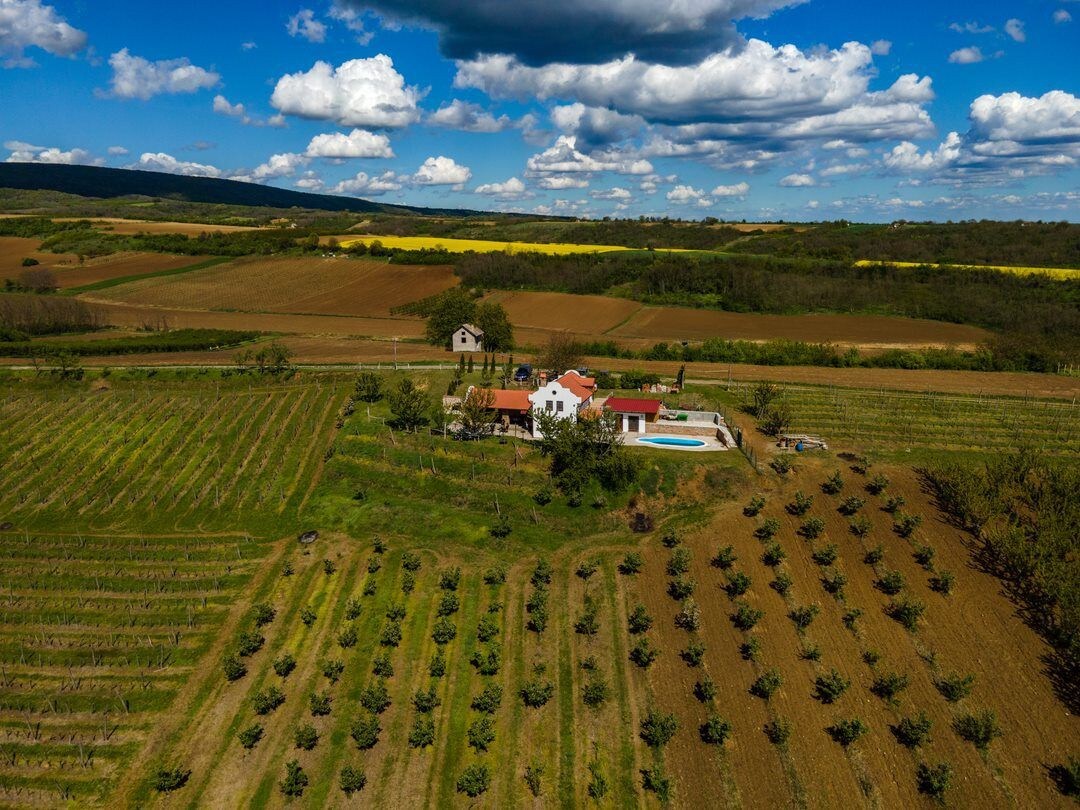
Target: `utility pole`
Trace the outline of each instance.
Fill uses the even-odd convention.
[[[398,356],[397,352],[398,346],[398,338],[396,335],[393,339],[394,353],[394,369],[397,370],[398,368]]]

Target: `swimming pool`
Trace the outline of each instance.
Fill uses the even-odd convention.
[[[706,442],[698,439],[669,437],[644,437],[636,439],[638,443],[652,445],[678,447],[702,447],[706,446]]]

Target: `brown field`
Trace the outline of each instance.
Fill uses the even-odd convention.
[[[712,755],[697,739],[697,724],[705,720],[705,707],[692,696],[693,683],[704,673],[687,667],[676,654],[689,637],[673,623],[679,605],[665,594],[667,550],[654,540],[646,546],[646,569],[630,604],[641,598],[654,618],[655,643],[664,652],[647,673],[653,701],[662,710],[676,713],[682,726],[663,757],[675,782],[679,806],[692,806],[692,796],[713,795],[717,806],[763,807],[796,804],[802,794],[805,806],[931,807],[932,803],[917,793],[913,774],[919,761],[949,762],[955,772],[947,803],[967,807],[1038,807],[1067,806],[1047,777],[1047,764],[1065,761],[1074,751],[1080,724],[1057,699],[1041,662],[1051,649],[1024,624],[994,578],[973,568],[964,536],[941,520],[906,467],[884,470],[893,482],[888,491],[905,495],[910,512],[924,516],[923,529],[910,542],[891,533],[889,516],[877,508],[879,499],[871,496],[864,511],[874,521],[873,533],[862,542],[847,531],[847,520],[836,512],[837,497],[823,495],[817,486],[838,463],[810,463],[791,481],[767,491],[767,507],[756,520],[741,516],[741,502],[724,508],[688,539],[706,649],[705,670],[718,684],[717,711],[733,725],[732,740],[721,755]],[[842,603],[822,589],[820,568],[810,560],[811,544],[794,533],[802,518],[792,518],[783,508],[798,487],[816,497],[810,513],[826,519],[828,540],[841,548],[837,566],[849,577]],[[751,633],[763,642],[759,662],[744,660],[738,650],[747,635],[735,629],[728,617],[734,605],[723,591],[725,574],[707,563],[720,546],[732,544],[738,557],[733,569],[750,575],[752,587],[743,599],[766,614]],[[875,572],[862,561],[865,549],[881,543],[885,548],[885,566],[902,572],[909,592],[928,606],[917,633],[909,633],[883,613],[889,598],[873,587]],[[760,559],[763,547],[751,532],[765,516],[780,519],[782,527],[776,538],[789,556],[782,565],[795,582],[786,599],[767,586],[774,574]],[[960,712],[985,708],[995,710],[1004,733],[984,758],[949,727]],[[927,574],[912,558],[912,544],[929,542],[937,550],[936,565],[956,574],[956,590],[948,598],[930,591]],[[933,719],[931,741],[916,753],[898,745],[890,729],[901,717],[921,711]],[[911,683],[892,706],[869,692],[875,673],[861,658],[869,648],[882,655],[875,671],[906,673]],[[973,694],[956,705],[947,703],[934,687],[934,676],[955,671],[976,675]],[[868,735],[845,751],[824,732],[837,718],[859,717],[871,728]],[[814,677],[835,667],[852,685],[832,706],[812,698]],[[747,691],[758,674],[772,666],[780,670],[784,685],[768,702]],[[786,751],[777,751],[761,732],[764,723],[777,716],[788,718],[794,729]],[[801,639],[786,614],[794,605],[818,604],[822,610]],[[864,611],[855,634],[844,627],[841,614],[855,606]],[[799,658],[802,642],[820,645],[820,663]],[[851,491],[861,481],[845,469]]]
[[[53,267],[60,289],[67,289],[107,280],[176,269],[196,264],[204,261],[204,257],[178,256],[165,254],[124,252],[113,254],[79,264],[70,262],[59,264]]]
[[[702,340],[713,337],[749,340],[785,339],[812,342],[826,342],[844,345],[957,346],[971,346],[990,337],[986,331],[976,327],[907,318],[879,316],[814,314],[810,315],[779,315],[735,313],[712,310],[665,307],[644,307],[623,324],[607,333],[611,338],[647,338],[651,340]]]
[[[139,233],[156,234],[181,234],[191,236],[197,236],[202,233],[223,233],[258,230],[257,226],[218,225],[197,223],[152,221],[117,218],[69,218],[54,218],[58,222],[88,220],[102,230],[121,235],[131,235]]]
[[[24,258],[35,258],[42,267],[53,268],[64,262],[77,262],[77,257],[70,254],[57,254],[38,251],[42,241],[36,239],[0,236],[0,280],[8,278],[14,278],[23,271],[22,262]]]
[[[505,308],[514,326],[550,331],[569,331],[582,336],[594,336],[602,334],[617,326],[641,308],[639,303],[623,299],[599,296],[544,292],[517,292],[495,291],[486,296],[484,300],[499,303]]]
[[[455,285],[457,281],[449,267],[390,265],[386,263],[316,257],[312,258],[250,258],[174,277],[148,279],[102,291],[101,296],[109,300],[131,304],[203,310],[226,310],[379,317],[388,317],[392,307],[435,294]]]

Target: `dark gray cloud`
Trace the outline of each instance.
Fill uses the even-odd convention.
[[[480,0],[338,0],[337,6],[359,11],[370,10],[393,22],[430,28],[439,32],[441,52],[453,59],[472,59],[481,54],[511,54],[527,65],[543,65],[555,62],[597,63],[632,52],[642,59],[665,64],[688,64],[741,41],[732,21],[750,17],[765,17],[777,9],[798,4],[805,0],[685,0],[670,5],[651,0]]]

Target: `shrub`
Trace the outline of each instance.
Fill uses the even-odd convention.
[[[901,624],[909,631],[913,631],[917,629],[918,622],[925,610],[925,605],[920,601],[906,597],[902,597],[890,603],[886,610],[889,616]]]
[[[764,496],[757,495],[752,498],[747,506],[743,510],[743,514],[748,517],[755,517],[764,507],[766,502]]]
[[[691,559],[691,553],[688,548],[681,547],[675,549],[672,553],[666,567],[667,575],[674,577],[687,573],[689,571]]]
[[[730,598],[735,598],[744,595],[749,589],[752,583],[751,578],[743,572],[735,572],[729,576],[725,586],[725,590]]]
[[[933,561],[935,554],[935,549],[927,545],[921,545],[916,547],[913,555],[916,561],[924,568],[929,569],[933,569]]]
[[[585,683],[582,690],[582,698],[584,703],[591,708],[598,708],[602,706],[610,696],[610,687],[604,678],[600,675],[592,675]]]
[[[909,677],[903,674],[894,672],[889,672],[877,676],[873,682],[871,689],[872,693],[884,700],[893,701],[897,694],[907,688],[909,684]]]
[[[991,708],[978,713],[967,713],[957,717],[954,723],[954,729],[960,737],[974,744],[976,748],[982,751],[986,750],[994,739],[1001,736],[1002,732],[998,724],[995,712]]]
[[[477,624],[477,639],[484,644],[497,636],[500,630],[498,622],[490,615],[484,615]]]
[[[861,657],[865,664],[873,668],[881,660],[881,655],[875,650],[869,649],[864,651]]]
[[[664,773],[661,765],[659,763],[650,768],[641,770],[642,778],[642,785],[644,790],[654,793],[662,804],[666,805],[670,801],[671,795],[671,780]]]
[[[786,558],[786,554],[780,545],[776,543],[771,543],[766,548],[762,556],[762,560],[765,565],[772,567],[778,566]]]
[[[894,531],[900,536],[904,538],[910,537],[921,524],[922,520],[921,516],[899,512],[894,515]]]
[[[740,645],[740,655],[745,660],[757,660],[759,656],[762,647],[762,643],[760,638],[756,636],[752,636]]]
[[[698,700],[704,703],[708,703],[716,698],[717,690],[714,682],[708,675],[694,683],[693,692]]]
[[[309,699],[311,715],[315,716],[326,716],[331,713],[332,697],[328,692],[322,692],[320,693],[312,693]]]
[[[456,636],[456,626],[445,617],[440,617],[434,624],[432,632],[432,638],[436,644],[442,645],[451,642]]]
[[[439,586],[442,590],[451,591],[456,591],[460,583],[461,575],[461,571],[459,567],[455,567],[440,571],[439,578]]]
[[[680,651],[680,656],[687,665],[691,667],[696,667],[700,665],[703,659],[705,651],[705,647],[703,643],[695,639],[690,642],[687,647]]]
[[[839,598],[842,597],[844,588],[847,583],[847,579],[843,572],[833,567],[830,567],[825,570],[821,581],[824,588],[828,593]]]
[[[528,681],[522,686],[520,694],[525,705],[531,708],[538,708],[543,706],[550,700],[554,693],[554,685],[550,682],[537,677]]]
[[[849,522],[849,530],[856,536],[861,538],[867,536],[871,531],[873,527],[872,521],[865,515],[859,515]]]
[[[671,549],[679,546],[682,542],[681,534],[675,529],[668,529],[664,534],[661,539],[663,545],[667,548]]]
[[[799,533],[804,537],[811,540],[815,539],[823,533],[825,528],[825,523],[823,519],[819,517],[813,516],[804,521],[800,526]]]
[[[369,577],[365,582],[362,592],[362,596],[374,596],[377,590],[377,585],[376,581],[373,577]]]
[[[531,583],[534,587],[540,585],[547,585],[551,583],[553,573],[553,569],[550,563],[545,559],[540,559],[537,563],[531,576]]]
[[[304,724],[296,729],[294,736],[295,747],[304,750],[312,750],[316,747],[318,740],[318,734],[316,728],[310,724]]]
[[[827,731],[834,741],[846,748],[868,732],[869,728],[863,721],[857,718],[838,720],[832,725],[827,728]]]
[[[866,552],[863,559],[864,563],[871,566],[876,565],[882,561],[884,557],[884,549],[883,545],[879,544]]]
[[[583,670],[592,672],[598,669],[598,663],[596,657],[591,655],[582,659],[579,665]]]
[[[252,698],[252,703],[254,711],[259,715],[265,715],[271,713],[285,701],[285,696],[283,692],[275,686],[271,685],[265,689],[255,693]]]
[[[828,566],[833,565],[838,557],[838,549],[836,544],[829,544],[812,552],[812,558],[815,563],[821,566]]]
[[[773,744],[779,746],[785,745],[790,738],[792,727],[790,721],[783,718],[779,718],[764,725],[764,732],[767,738]]]
[[[391,701],[386,684],[385,679],[379,678],[363,689],[360,695],[360,702],[361,706],[374,714],[381,714],[391,705]]]
[[[854,608],[845,612],[841,619],[847,629],[854,631],[858,620],[862,615],[862,610],[858,608]]]
[[[253,749],[262,738],[264,734],[264,730],[262,725],[257,722],[238,732],[238,738],[243,748],[247,750]]]
[[[803,660],[820,661],[822,654],[820,646],[814,643],[804,643],[800,650],[800,656]]]
[[[419,713],[426,714],[430,713],[440,705],[441,701],[434,687],[430,686],[426,691],[422,690],[417,690],[414,695],[413,700],[414,707]]]
[[[819,605],[808,605],[795,608],[790,611],[788,615],[795,625],[798,630],[802,631],[809,627],[820,611]]]
[[[337,643],[343,649],[349,649],[356,645],[358,641],[358,634],[354,625],[350,623],[343,628],[337,635]],[[390,638],[385,630],[384,630],[383,639]],[[400,641],[400,628],[398,628],[398,641]],[[384,640],[385,645],[388,642]]]
[[[838,507],[838,511],[842,514],[848,516],[854,515],[865,506],[865,501],[857,495],[852,495],[843,499]]]
[[[265,637],[253,630],[251,631],[240,631],[237,643],[237,652],[242,657],[250,656],[259,651],[265,643]]]
[[[711,560],[711,565],[722,570],[726,570],[730,568],[737,559],[733,546],[729,545],[719,549],[717,553]]]
[[[650,747],[656,749],[661,748],[669,742],[678,729],[678,720],[674,714],[665,714],[650,708],[640,723],[640,735],[643,741]]]
[[[631,634],[639,634],[647,632],[651,627],[653,621],[647,610],[643,604],[636,604],[628,616],[628,629]]]
[[[346,795],[351,797],[351,795],[364,789],[366,785],[367,779],[366,774],[362,768],[347,765],[342,768],[339,782],[340,788]]]
[[[354,597],[347,600],[345,611],[345,617],[347,621],[352,621],[356,619],[361,615],[363,608],[361,600]]]
[[[389,678],[394,676],[394,668],[388,653],[382,653],[375,656],[373,660],[372,668],[373,674],[380,677]]]
[[[601,769],[599,762],[594,760],[587,765],[590,773],[590,778],[587,788],[587,792],[590,798],[598,801],[607,795],[609,789],[608,782]]]
[[[755,529],[754,536],[760,540],[765,541],[770,539],[777,534],[781,527],[780,521],[776,518],[770,517],[765,520]]]
[[[818,676],[815,680],[815,697],[823,703],[832,704],[850,687],[851,681],[843,676],[835,669],[831,669],[828,673]]]
[[[900,720],[893,730],[898,742],[909,748],[917,748],[929,740],[929,735],[932,725],[932,721],[923,711],[912,717],[905,717]]]
[[[791,503],[787,504],[786,509],[789,514],[796,516],[801,516],[807,513],[812,505],[814,500],[813,496],[804,494],[801,489],[794,494],[794,499]]]
[[[637,574],[642,570],[644,563],[642,556],[636,552],[629,552],[624,557],[618,568],[619,572],[624,575],[633,575]]]
[[[460,601],[456,593],[448,592],[443,595],[440,600],[438,605],[437,612],[437,616],[449,616],[459,611],[460,607]]]
[[[1051,775],[1061,793],[1067,796],[1080,797],[1080,758],[1070,757],[1065,765],[1057,765],[1051,768]]]
[[[899,571],[893,570],[886,570],[879,578],[876,584],[879,590],[889,595],[895,595],[901,592],[905,586],[905,582],[903,576]]]
[[[366,711],[359,716],[350,729],[350,735],[360,750],[369,750],[377,744],[381,730],[378,716]]]
[[[485,584],[493,586],[500,585],[506,582],[507,570],[503,564],[498,564],[485,570],[483,577]]]
[[[599,606],[591,595],[586,595],[585,599],[584,610],[574,624],[575,632],[582,635],[591,636],[595,635],[599,629],[599,623],[598,618],[599,610]]]
[[[300,797],[309,783],[309,778],[302,768],[297,760],[292,760],[286,764],[286,775],[283,781],[279,783],[280,792],[287,797]]]
[[[301,610],[300,617],[303,624],[308,627],[313,625],[317,617],[316,613],[311,607],[306,607]]]
[[[323,570],[326,575],[333,575],[336,571],[336,566],[333,561],[324,558],[323,563]]]
[[[782,678],[778,670],[773,668],[760,675],[753,683],[750,688],[751,694],[767,700],[779,689],[782,684]]]
[[[934,591],[947,596],[951,594],[955,583],[955,575],[946,570],[942,570],[930,579],[930,586]]]
[[[629,659],[639,667],[646,668],[651,665],[659,654],[659,650],[653,647],[647,637],[642,637],[632,648],[629,654]]]
[[[776,576],[770,585],[775,591],[782,595],[787,594],[793,584],[793,580],[788,573],[781,571]]]
[[[883,508],[886,512],[895,515],[906,504],[906,500],[903,495],[896,495],[890,497],[886,502]]]
[[[261,627],[266,625],[272,622],[276,616],[276,612],[273,607],[266,603],[259,603],[253,607],[253,620],[256,626]]]
[[[230,654],[225,656],[222,661],[223,672],[227,681],[232,682],[238,680],[246,675],[247,669],[243,662],[235,655]]]
[[[732,728],[731,724],[717,715],[710,714],[705,723],[700,726],[699,733],[702,741],[708,744],[722,746],[730,736]]]
[[[745,632],[751,630],[764,615],[764,611],[759,609],[752,608],[748,603],[741,601],[737,603],[737,609],[731,616],[731,620],[738,629]]]
[[[542,791],[542,779],[544,770],[544,766],[539,762],[535,762],[526,766],[523,774],[523,778],[527,786],[534,797],[539,797]]]
[[[575,572],[575,573],[580,579],[587,581],[596,573],[599,568],[599,564],[595,559],[581,562]]]
[[[928,795],[939,802],[943,801],[944,794],[950,785],[952,777],[952,769],[948,763],[943,762],[933,766],[922,763],[918,765],[916,773],[916,781],[919,792]]]
[[[491,781],[490,771],[485,763],[474,763],[465,768],[456,782],[456,791],[472,798],[482,795],[489,789]]]
[[[688,598],[683,601],[680,611],[675,616],[675,624],[678,628],[689,631],[695,631],[699,629],[701,621],[701,617],[700,610],[696,602],[693,598]]]
[[[495,733],[493,719],[488,715],[483,715],[472,722],[467,730],[467,739],[469,746],[478,751],[487,751],[489,747],[495,740]]]
[[[192,772],[188,769],[184,769],[180,767],[168,769],[159,769],[155,776],[155,781],[154,785],[156,790],[163,793],[171,792],[182,788],[187,782]]]
[[[501,665],[501,650],[498,644],[489,644],[484,648],[475,650],[470,659],[471,664],[476,668],[479,674],[486,676],[492,676],[497,674]]]
[[[794,465],[789,455],[780,455],[770,462],[770,467],[782,477],[794,469]]]
[[[952,673],[936,680],[935,685],[948,702],[954,703],[966,697],[970,694],[975,678],[973,674],[963,676],[958,673]]]
[[[684,600],[693,594],[696,586],[695,580],[683,576],[679,576],[671,580],[668,587],[668,593],[671,598],[680,601]]]
[[[323,662],[322,667],[322,674],[332,683],[336,683],[344,671],[344,663],[340,660],[336,659],[332,659]]]
[[[502,687],[498,684],[489,684],[472,700],[471,707],[473,710],[489,714],[495,713],[499,708],[501,704],[502,692]]]
[[[836,470],[821,486],[823,493],[834,495],[839,493],[844,488],[844,480],[840,471]]]
[[[888,477],[878,472],[865,486],[866,490],[871,494],[876,495],[880,495],[887,488],[890,483]]]

